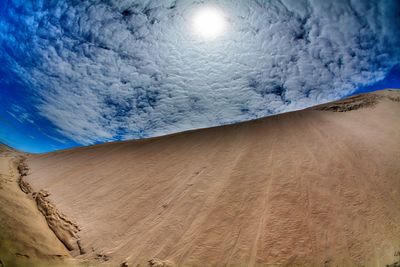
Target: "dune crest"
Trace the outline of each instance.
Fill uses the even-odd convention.
[[[316,110],[326,111],[341,112],[346,112],[359,109],[362,108],[374,107],[384,96],[376,94],[361,94],[363,95],[358,95],[347,98],[343,100],[341,100],[326,104],[315,107]]]
[[[11,266],[21,267],[30,266],[61,266],[65,267],[70,258],[67,251],[49,228],[41,213],[38,210],[33,200],[25,194],[31,189],[27,183],[21,183],[21,177],[20,173],[22,169],[18,167],[21,160],[24,156],[22,154],[0,145],[0,246],[0,266],[4,267]]]
[[[42,214],[46,220],[49,227],[69,251],[77,251],[81,254],[84,254],[85,252],[81,245],[78,234],[80,230],[77,224],[68,219],[64,214],[60,213],[54,205],[48,198],[50,195],[50,193],[44,190],[39,190],[38,192],[34,192],[32,188],[28,182],[24,178],[29,174],[29,169],[25,161],[25,158],[23,158],[19,161],[18,168],[20,177],[18,181],[19,186],[23,192],[31,197],[36,203],[38,209]]]
[[[188,132],[145,140],[113,143],[31,156],[27,161],[31,169],[28,179],[33,188],[47,188],[56,206],[82,226],[81,240],[88,248],[88,253],[79,257],[85,259],[106,259],[109,264],[119,264],[124,261],[135,266],[161,266],[164,262],[174,266],[351,266],[359,265],[370,266],[391,264],[396,261],[395,253],[400,251],[400,161],[400,104],[392,99],[399,97],[398,91],[383,91],[376,93],[358,96],[312,109],[289,113],[240,124]],[[349,112],[324,112],[320,110]]]
[[[39,155],[29,155],[27,161],[30,170],[25,179],[29,186],[21,186],[21,190],[32,190],[39,193],[41,201],[51,200],[43,214],[51,213],[63,223],[70,220],[52,213],[54,206],[80,226],[79,238],[86,248],[86,253],[75,258],[112,266],[308,266],[395,266],[399,265],[400,237],[400,95],[399,91],[385,91],[362,95],[304,110],[238,124],[193,131],[145,140],[112,143],[74,149]],[[66,231],[73,237],[75,223]],[[50,197],[40,189],[44,188],[51,193]]]

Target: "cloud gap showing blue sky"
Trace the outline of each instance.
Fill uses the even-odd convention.
[[[116,140],[138,139],[188,130],[244,121],[303,108],[341,98],[356,93],[391,87],[399,87],[400,41],[400,2],[395,0],[378,0],[374,1],[352,0],[329,1],[323,0],[283,0],[279,1],[245,0],[232,1],[158,0],[59,1],[47,0],[26,1],[20,0],[7,0],[0,2],[0,141],[17,148],[31,152],[44,152],[81,145],[87,145]],[[213,7],[223,11],[227,25],[226,31],[215,39],[207,40],[195,35],[191,22],[196,11],[205,7]]]

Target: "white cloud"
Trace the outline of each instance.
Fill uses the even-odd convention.
[[[33,124],[35,123],[32,117],[23,107],[14,104],[12,105],[11,106],[11,110],[6,112],[14,118],[21,123],[28,123]]]
[[[194,0],[168,1],[149,0],[145,1],[34,1],[29,4],[25,1],[11,0],[5,17],[0,20],[1,53],[8,63],[1,67],[11,69],[40,100],[36,107],[44,117],[51,121],[64,136],[83,144],[116,139],[137,138],[246,120],[305,107],[338,98],[350,93],[358,86],[372,83],[384,78],[392,66],[399,63],[399,22],[395,14],[399,12],[399,4],[394,0],[368,1],[358,0],[338,1],[311,0],[253,1],[247,0],[229,1],[208,1],[220,8],[228,16],[229,32],[210,42],[195,37],[190,23],[193,12],[204,4]]]

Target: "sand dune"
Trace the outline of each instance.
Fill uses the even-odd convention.
[[[20,177],[17,167],[23,155],[3,146],[0,146],[0,267],[17,266],[57,266],[61,265],[65,266],[66,262],[70,257],[68,251],[60,242],[49,228],[45,220],[30,197],[24,193],[18,185],[18,180]]]
[[[387,90],[317,107],[240,124],[187,132],[153,139],[105,144],[40,155],[30,155],[27,161],[30,170],[26,180],[36,192],[47,190],[52,203],[64,214],[78,224],[80,230],[77,235],[86,254],[73,253],[77,258],[112,266],[119,266],[125,262],[126,266],[385,266],[399,260],[397,256],[400,246],[400,93]]]

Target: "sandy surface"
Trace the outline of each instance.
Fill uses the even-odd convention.
[[[44,266],[44,262],[50,265],[45,266],[59,266],[62,262],[70,257],[68,252],[49,228],[44,218],[37,208],[34,201],[21,191],[17,182],[19,175],[17,168],[20,156],[19,154],[0,145],[0,267],[17,266],[25,267],[28,266]]]
[[[399,92],[384,91],[378,94],[378,101],[372,105],[350,104],[351,108],[311,109],[271,117],[251,122],[184,133],[148,140],[114,143],[29,157],[30,176],[26,179],[36,190],[45,189],[52,193],[50,198],[61,211],[78,223],[81,228],[79,235],[87,253],[78,257],[116,266],[125,261],[131,266],[363,266],[384,266],[399,260],[395,255],[400,249],[400,109]]]

